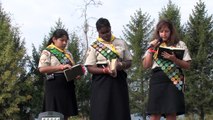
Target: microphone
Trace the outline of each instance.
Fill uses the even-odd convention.
[[[158,40],[159,44],[160,45],[163,41],[164,40],[160,37]],[[152,48],[153,47],[155,46],[151,44],[149,44],[147,48],[148,49]]]

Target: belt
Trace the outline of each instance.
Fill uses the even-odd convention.
[[[64,76],[64,73],[51,73],[53,74],[48,74],[46,75],[46,79],[49,80],[54,79],[54,77]]]
[[[107,67],[107,64],[97,64],[97,67],[102,67],[100,68]]]
[[[157,71],[161,71],[163,70],[159,67],[154,67],[156,68],[152,69],[152,73],[159,72]]]
[[[55,77],[56,76],[64,76],[64,73],[53,73]]]

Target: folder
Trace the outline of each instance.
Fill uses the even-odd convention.
[[[183,49],[185,48],[181,48],[169,47],[164,47],[160,46],[158,52],[158,58],[163,58],[161,55],[163,51],[164,53],[164,51],[170,54],[172,54],[172,51],[178,59],[182,60],[184,55],[185,50]]]
[[[78,64],[71,67],[73,68],[70,69],[66,69],[63,71],[67,81],[69,81],[74,80],[77,76],[81,76],[84,75],[85,70],[84,69],[82,65],[80,64]]]

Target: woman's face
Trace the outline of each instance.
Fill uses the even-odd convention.
[[[61,49],[65,49],[68,41],[67,37],[64,35],[63,37],[55,39],[57,38],[53,37],[53,41],[55,46]]]
[[[171,32],[169,28],[167,26],[163,26],[159,31],[159,36],[164,40],[162,41],[167,41],[170,37]]]
[[[109,27],[102,27],[98,32],[100,38],[101,38],[106,41],[110,41],[111,39],[111,28]]]

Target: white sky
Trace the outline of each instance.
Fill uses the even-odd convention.
[[[36,48],[43,42],[44,36],[49,34],[51,27],[55,26],[56,22],[60,17],[65,27],[69,29],[69,33],[72,31],[77,31],[80,36],[82,33],[81,29],[79,29],[83,24],[82,9],[80,9],[84,7],[84,0],[0,0],[3,9],[11,16],[12,22],[14,26],[18,26],[20,29],[22,39],[24,39],[26,43],[27,52],[31,55],[31,50],[32,44],[34,44]],[[98,7],[90,6],[87,11],[89,19],[89,24],[94,27],[96,20],[100,17],[104,17],[110,20],[113,33],[116,36],[122,36],[123,25],[124,26],[129,23],[131,17],[137,10],[141,9],[143,13],[147,13],[151,16],[151,20],[154,19],[157,21],[159,12],[161,12],[162,8],[168,4],[168,0],[102,0],[102,5]],[[185,23],[188,19],[190,13],[191,14],[194,7],[199,0],[172,0],[173,3],[177,5],[180,9],[181,17],[181,23]],[[201,0],[205,3],[208,14],[213,14],[213,0]]]

